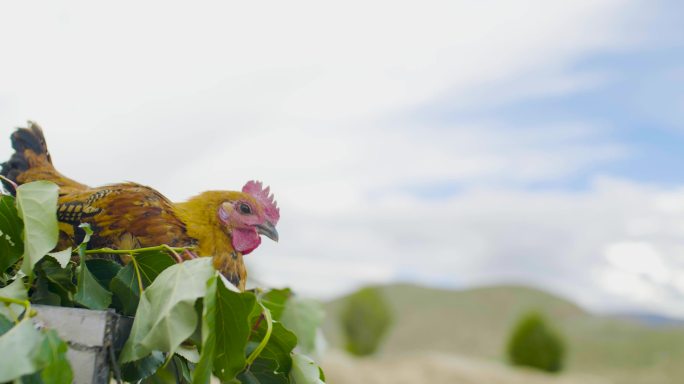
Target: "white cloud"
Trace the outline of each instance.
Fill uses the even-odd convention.
[[[672,229],[684,227],[684,214],[677,211],[662,211],[659,201],[683,195],[681,190],[650,187],[622,180],[599,178],[585,191],[567,192],[551,191],[529,191],[505,188],[482,188],[468,189],[451,198],[427,201],[407,195],[388,198],[378,203],[367,200],[331,217],[326,213],[304,215],[298,210],[292,211],[282,223],[282,241],[276,245],[267,244],[261,252],[249,257],[249,262],[260,279],[281,284],[287,281],[304,293],[325,296],[351,289],[359,284],[407,279],[433,285],[459,287],[503,281],[538,285],[572,298],[594,310],[605,311],[646,309],[682,316],[681,304],[684,269],[684,254],[681,243],[682,233]],[[651,223],[648,231],[634,232],[632,223],[646,218]],[[287,268],[290,258],[315,260],[309,264],[296,262]]]
[[[104,6],[83,2],[4,5],[0,17],[0,44],[7,59],[0,62],[1,126],[12,126],[29,117],[65,134],[89,133],[110,146],[138,149],[136,142],[158,141],[171,131],[195,129],[226,132],[215,137],[235,141],[249,131],[274,129],[293,119],[296,125],[313,120],[322,131],[333,121],[344,127],[430,102],[446,95],[457,106],[557,92],[582,82],[593,74],[567,73],[566,68],[583,55],[608,48],[615,49],[630,42],[620,36],[635,23],[630,2],[613,0],[554,2],[536,1],[428,2],[347,2],[335,5],[312,2],[261,5],[225,2],[188,4],[171,2]],[[72,138],[51,140],[56,150],[70,151]],[[202,135],[179,136],[193,146],[201,143]]]
[[[665,284],[669,283],[672,277],[661,256],[652,244],[645,242],[628,241],[611,244],[605,248],[605,256],[609,263],[615,268],[631,275],[642,276],[657,284]]]

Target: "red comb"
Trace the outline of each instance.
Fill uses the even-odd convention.
[[[279,209],[275,200],[273,194],[269,195],[270,189],[269,187],[264,188],[262,182],[254,181],[249,181],[243,186],[242,192],[250,195],[263,205],[264,209],[264,213],[267,219],[271,224],[276,225],[280,216]]]

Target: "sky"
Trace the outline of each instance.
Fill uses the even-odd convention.
[[[597,312],[642,311],[684,317],[684,29],[684,5],[674,0],[477,1],[213,2],[13,2],[0,4],[0,128],[5,137],[31,119],[43,127],[55,165],[62,173],[92,186],[128,180],[148,184],[177,201],[209,189],[240,189],[247,180],[258,179],[271,186],[281,208],[280,243],[265,242],[247,258],[251,276],[262,286],[289,286],[307,296],[329,299],[366,284],[409,282],[444,288],[460,288],[503,283],[527,284],[550,290]],[[9,139],[0,146],[0,160],[10,157]]]

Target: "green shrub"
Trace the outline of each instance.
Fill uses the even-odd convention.
[[[373,288],[364,288],[348,297],[341,314],[341,321],[344,335],[346,339],[346,348],[348,352],[358,356],[364,356],[373,354],[378,348],[388,330],[391,324],[391,311],[385,300],[377,289]]]
[[[521,317],[516,325],[508,342],[507,349],[508,358],[513,365],[532,367],[549,372],[558,372],[563,368],[564,350],[564,342],[560,336],[548,326],[544,318],[539,313],[531,312]]]

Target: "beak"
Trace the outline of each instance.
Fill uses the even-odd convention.
[[[256,225],[257,234],[258,233],[267,237],[273,240],[273,241],[278,242],[279,236],[277,231],[274,225],[267,221],[264,224]]]

